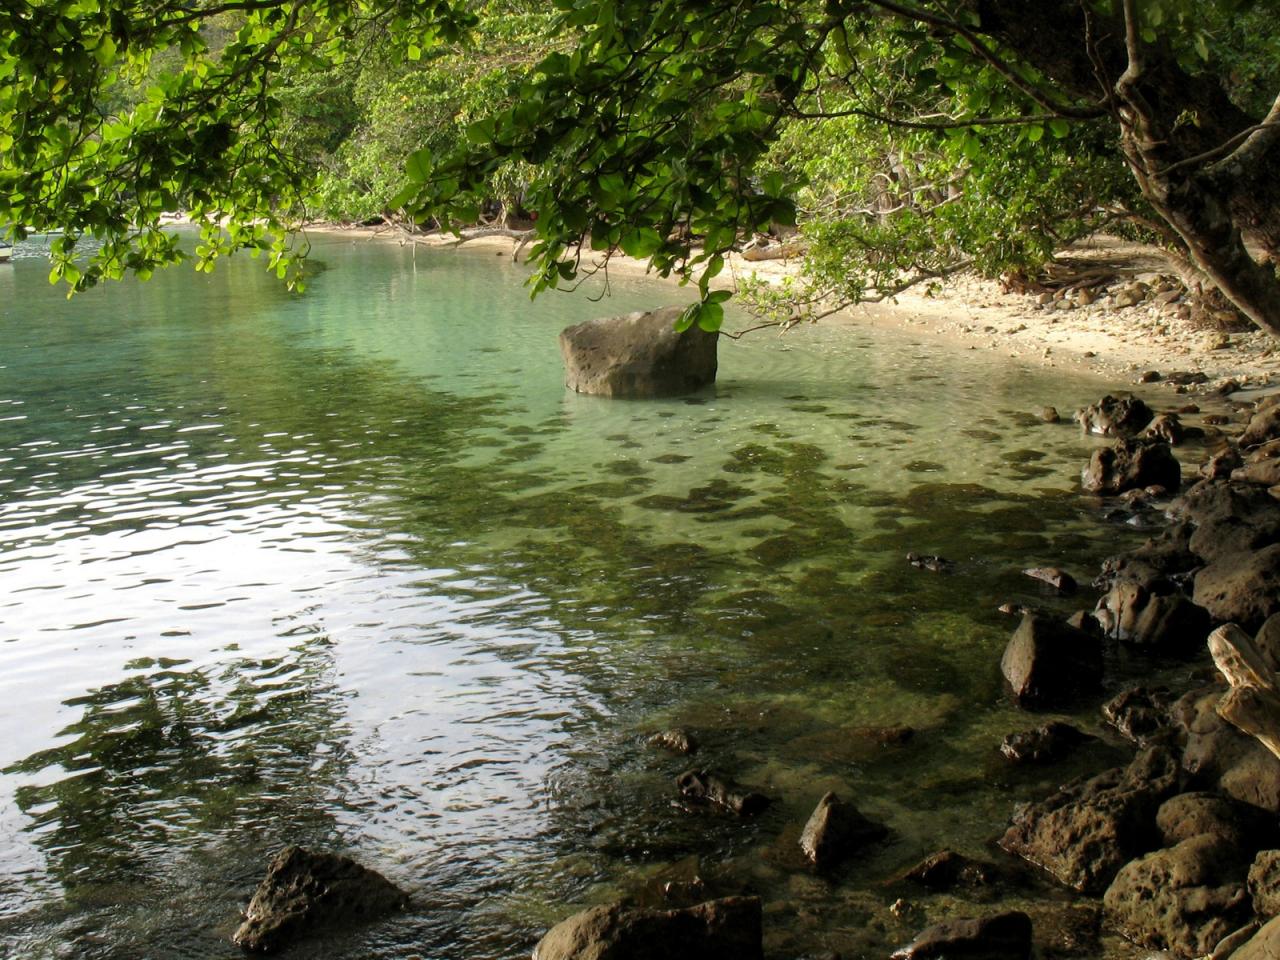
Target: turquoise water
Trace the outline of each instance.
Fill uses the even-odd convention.
[[[1101,558],[1137,537],[1074,492],[1088,445],[1071,425],[1045,425],[1030,414],[1048,403],[1067,411],[1102,394],[1105,385],[889,332],[820,327],[722,342],[719,385],[693,398],[626,402],[574,396],[563,389],[556,333],[571,321],[681,300],[681,290],[614,277],[610,299],[524,295],[519,269],[500,256],[320,239],[321,271],[304,297],[290,295],[251,261],[230,261],[209,277],[178,270],[65,300],[32,247],[0,272],[0,888],[0,955],[20,957],[229,957],[239,911],[273,851],[289,841],[345,850],[405,886],[415,905],[395,921],[301,945],[298,957],[506,958],[526,955],[547,925],[583,905],[626,895],[650,902],[662,881],[699,874],[711,892],[751,889],[764,895],[771,956],[825,948],[880,957],[923,919],[890,917],[883,878],[944,844],[980,854],[1014,803],[1059,775],[1012,775],[993,754],[1001,735],[1032,724],[1002,700],[997,661],[1013,624],[994,610],[1007,599],[1071,610],[1018,573],[1024,565],[1062,564],[1087,581]],[[705,744],[697,759],[775,798],[767,814],[747,822],[692,816],[672,806],[674,777],[691,762],[646,748],[644,735],[677,723],[691,727]],[[809,875],[794,848],[801,824],[825,789],[836,789],[894,829],[894,839],[830,879]],[[953,574],[929,575],[904,563],[909,549],[955,559]],[[918,732],[905,746],[881,746],[872,728],[907,724]]]

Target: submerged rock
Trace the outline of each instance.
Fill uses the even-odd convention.
[[[1164,747],[1151,747],[1140,753],[1128,767],[1111,769],[1086,780],[1072,781],[1042,801],[1021,805],[1013,815],[1010,826],[999,842],[1001,848],[1044,869],[1062,884],[1082,892],[1097,893],[1107,886],[1124,863],[1153,846],[1158,838],[1154,818],[1161,803],[1177,789],[1179,776],[1175,757]]]
[[[696,737],[689,731],[683,728],[672,728],[672,729],[653,734],[646,740],[649,745],[681,754],[687,755],[695,753],[699,747],[699,743]]]
[[[995,960],[1027,960],[1032,950],[1032,924],[1028,915],[1019,911],[1010,911],[982,918],[953,920],[934,925],[920,932],[911,943],[892,954],[893,960]]]
[[[534,949],[533,960],[641,960],[646,957],[667,960],[763,960],[761,901],[755,897],[729,897],[682,909],[666,910],[634,909],[618,904],[595,907],[570,917],[549,930]]]
[[[801,849],[810,863],[821,869],[831,867],[853,855],[866,846],[889,835],[887,827],[866,817],[853,805],[842,800],[834,792],[828,792],[821,799],[804,827],[800,841]]]
[[[910,551],[906,557],[909,564],[917,568],[939,573],[951,571],[955,565],[953,561],[936,555],[921,555]]]
[[[901,875],[900,879],[919,883],[934,891],[949,890],[958,886],[986,886],[998,879],[998,872],[994,865],[975,860],[950,850],[942,850],[929,856]]]
[[[682,310],[681,306],[588,321],[566,328],[560,335],[560,344],[566,370],[566,385],[575,392],[613,397],[647,397],[679,395],[693,392],[714,383],[717,370],[717,334],[704,331],[695,325],[684,332],[677,332],[674,326]]]
[[[1078,587],[1076,580],[1067,572],[1058,567],[1037,567],[1022,570],[1024,575],[1044,582],[1062,594],[1074,593]]]
[[[1091,738],[1072,725],[1061,721],[1052,721],[1034,729],[1007,735],[1000,744],[1000,753],[1013,763],[1044,763],[1061,758],[1077,746]]]
[[[739,785],[730,779],[719,776],[705,769],[691,769],[681,774],[676,780],[677,786],[684,800],[692,804],[724,810],[740,816],[750,816],[758,813],[769,807],[770,801],[767,796]]]
[[[274,952],[298,937],[323,927],[368,922],[401,908],[407,903],[407,896],[381,875],[358,864],[348,857],[289,846],[274,857],[245,912],[245,919],[233,936],[233,943],[250,952]]]

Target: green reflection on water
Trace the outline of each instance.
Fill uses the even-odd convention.
[[[62,697],[4,688],[42,719],[13,735],[0,783],[17,801],[14,846],[41,854],[20,876],[42,892],[34,910],[0,887],[0,933],[36,956],[68,931],[169,956],[212,956],[273,844],[296,840],[346,847],[408,886],[418,906],[401,922],[312,948],[316,956],[514,956],[573,903],[652,893],[656,880],[699,870],[717,890],[758,889],[770,903],[771,943],[799,950],[890,942],[877,885],[896,868],[944,843],[977,852],[1030,782],[1000,780],[990,761],[995,741],[1028,721],[1003,705],[995,663],[1011,626],[993,611],[1005,599],[1070,609],[1019,576],[1021,566],[1054,562],[1083,575],[1133,533],[1102,529],[1073,491],[1082,441],[1018,411],[1093,399],[1100,386],[982,362],[922,356],[913,342],[840,331],[723,347],[721,386],[689,402],[610,403],[564,394],[553,335],[568,322],[602,311],[589,303],[493,301],[505,265],[409,259],[404,252],[370,247],[326,252],[330,267],[302,300],[243,270],[119,287],[66,308],[41,297],[32,277],[2,322],[13,353],[0,373],[0,397],[24,412],[0,450],[7,570],[30,577],[32,590],[0,610],[9,656]],[[673,779],[686,763],[645,749],[642,734],[678,722],[700,732],[704,761],[777,798],[770,812],[750,823],[687,816],[671,806]],[[824,790],[837,789],[892,826],[898,838],[828,883],[808,876],[793,850],[799,826]],[[951,557],[954,572],[935,576],[905,564],[907,550]],[[195,931],[176,947],[159,933],[181,908]],[[907,743],[884,746],[874,730],[906,723],[918,732]],[[636,288],[608,311],[668,296]],[[146,917],[159,889],[175,906]],[[184,550],[197,528],[208,544]]]

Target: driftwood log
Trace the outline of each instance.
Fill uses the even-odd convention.
[[[1215,708],[1220,716],[1244,732],[1254,737],[1280,759],[1280,688],[1275,664],[1269,652],[1261,649],[1249,635],[1235,624],[1226,624],[1212,632],[1207,643],[1216,665],[1231,687]]]

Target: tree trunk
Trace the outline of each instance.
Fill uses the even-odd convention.
[[[1185,244],[1189,257],[1212,285],[1259,327],[1280,340],[1280,104],[1280,96],[1266,117],[1249,116],[1230,100],[1220,84],[1184,72],[1168,43],[1145,44],[1138,38],[1135,0],[1125,0],[1113,15],[1103,16],[1072,0],[1037,5],[1036,17],[1028,16],[1023,0],[969,0],[969,7],[980,14],[983,31],[1052,81],[1058,92],[1103,105],[1119,124],[1121,148],[1145,198]]]

